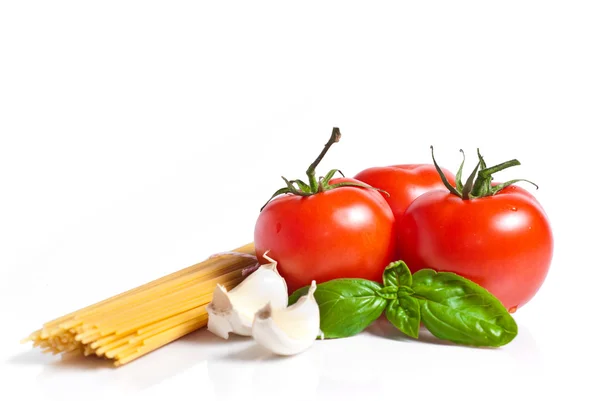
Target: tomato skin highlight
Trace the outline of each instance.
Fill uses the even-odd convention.
[[[547,215],[537,200],[527,190],[514,186],[510,186],[494,195],[465,201],[445,190],[431,191],[419,197],[408,207],[404,216],[398,223],[398,253],[413,272],[426,268],[457,273],[481,285],[498,298],[509,311],[514,312],[532,299],[542,285],[550,268],[553,251],[553,236]]]
[[[293,195],[285,195],[277,197],[267,204],[260,214],[255,225],[254,238],[256,253],[262,263],[267,263],[262,257],[265,251],[269,251],[268,255],[278,262],[278,270],[286,281],[290,293],[309,284],[315,279],[318,283],[338,278],[361,278],[379,281],[385,267],[394,260],[395,248],[394,215],[383,197],[377,190],[354,187],[341,187],[305,197]],[[331,184],[342,182],[358,182],[350,178],[332,179]]]
[[[419,196],[429,191],[436,190],[446,189],[440,177],[433,164],[402,164],[390,166],[368,168],[358,173],[354,178],[387,192],[391,195],[385,198],[392,210],[396,219],[400,219],[409,205]],[[451,185],[455,185],[455,175],[447,169],[441,168]]]

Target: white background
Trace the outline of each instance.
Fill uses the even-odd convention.
[[[3,1],[0,5],[0,374],[0,398],[5,399],[154,399],[241,400],[253,397],[314,400],[403,398],[446,399],[523,399],[556,395],[580,400],[597,399],[598,329],[597,300],[598,194],[597,139],[600,127],[600,8],[597,1],[576,1],[306,2],[54,1]],[[429,145],[435,145],[439,163],[454,170],[460,162],[459,147],[466,151],[471,168],[479,146],[490,164],[517,157],[523,164],[497,176],[498,180],[527,177],[541,186],[535,193],[551,218],[557,246],[549,276],[535,298],[515,315],[521,332],[513,342],[498,350],[480,350],[405,339],[383,323],[354,338],[320,343],[296,358],[273,359],[247,341],[221,342],[202,331],[115,371],[93,360],[67,365],[18,341],[46,320],[205,259],[208,255],[250,242],[260,206],[282,183],[279,176],[301,178],[335,126],[340,126],[343,136],[321,165],[321,172],[338,167],[350,176],[369,166],[430,161]]]

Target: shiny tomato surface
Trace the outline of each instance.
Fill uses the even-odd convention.
[[[361,278],[380,281],[384,268],[393,260],[395,248],[394,217],[392,211],[381,194],[373,189],[354,187],[340,187],[304,197],[290,194],[280,196],[269,202],[259,215],[255,226],[254,239],[256,252],[262,263],[267,262],[261,257],[267,250],[269,256],[278,262],[278,270],[287,282],[289,292],[310,284],[313,279],[318,283],[338,278]],[[345,181],[358,182],[350,178],[332,179],[331,185]]]
[[[537,200],[528,191],[516,186],[509,186],[495,195],[468,200],[464,200],[446,190],[431,191],[417,198],[407,209],[402,220],[398,222],[398,245],[399,257],[405,261],[413,272],[426,268],[457,273],[481,285],[498,298],[512,312],[526,304],[537,292],[544,281],[550,267],[553,251],[553,237],[548,217]]]
[[[443,183],[438,172],[433,164],[402,164],[392,166],[368,168],[358,173],[355,178],[368,184],[376,188],[386,191],[390,196],[385,197],[393,212],[396,219],[402,217],[407,207],[419,196],[429,191],[446,188]],[[446,169],[441,168],[451,185],[455,185],[455,175]]]

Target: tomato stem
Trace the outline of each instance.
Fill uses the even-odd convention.
[[[289,180],[282,176],[286,186],[275,191],[266,203],[261,207],[261,211],[275,198],[281,195],[291,194],[295,196],[306,197],[338,188],[343,187],[356,187],[376,190],[388,196],[387,192],[360,182],[349,181],[330,184],[330,181],[337,172],[344,177],[344,175],[339,169],[331,169],[324,177],[316,178],[316,168],[333,144],[340,141],[341,135],[339,128],[334,127],[330,137],[324,148],[316,159],[308,168],[306,172],[309,181],[308,184],[299,179],[295,180]]]
[[[462,196],[460,192],[454,187],[451,185],[447,178],[438,164],[434,156],[434,153],[433,146],[430,146],[432,159],[437,172],[438,172],[443,183],[449,191],[455,195],[460,196]],[[457,177],[461,178],[460,177],[461,172],[462,174],[462,163],[461,165],[461,169],[459,170],[459,174],[457,174]],[[464,165],[464,161],[463,159],[463,163]],[[462,186],[462,182],[460,185]]]
[[[518,179],[512,180],[499,184],[492,184],[493,179],[492,175],[507,168],[520,165],[519,161],[515,159],[510,160],[491,167],[487,166],[478,148],[477,153],[479,161],[463,186],[462,179],[462,175],[465,159],[464,151],[461,148],[463,159],[456,175],[456,187],[452,186],[437,163],[433,154],[433,146],[431,146],[432,157],[434,165],[442,181],[448,190],[453,194],[460,197],[464,200],[492,196],[496,194],[503,189],[517,182],[523,181],[531,184],[538,188],[536,184],[530,181],[523,179]]]
[[[477,172],[481,165],[481,161],[479,161],[475,167],[471,174],[468,178],[462,190],[462,192],[461,196],[463,200],[469,200],[471,195],[471,192],[474,186],[474,183]]]
[[[333,144],[338,142],[341,138],[341,133],[338,127],[334,127],[331,135],[328,141],[319,155],[315,160],[308,168],[306,172],[309,180],[309,185],[313,193],[321,192],[324,189],[320,186],[316,176],[316,168],[328,151]]]
[[[507,168],[515,166],[520,165],[519,161],[515,159],[490,167],[485,167],[485,164],[482,164],[482,168],[479,172],[476,179],[472,189],[471,194],[473,197],[477,197],[481,196],[485,194],[489,194],[492,186],[491,184],[492,180],[492,174],[503,170]],[[479,154],[480,160],[480,165],[483,158]]]
[[[462,176],[463,169],[466,157],[464,152],[463,149],[460,149],[463,159],[461,163],[457,173],[456,174],[456,188],[458,192],[462,194],[463,191]]]

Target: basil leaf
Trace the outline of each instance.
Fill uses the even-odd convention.
[[[515,338],[518,332],[517,324],[499,300],[482,287],[471,281],[453,273],[443,272],[438,273],[430,269],[423,269],[413,274],[413,284],[414,296],[419,299],[420,305],[421,318],[424,324],[431,333],[438,338],[451,341],[458,344],[480,346],[490,346],[497,347],[507,344]]]
[[[394,287],[406,286],[410,287],[412,284],[412,276],[410,271],[408,267],[405,262],[401,261],[397,261],[389,264],[385,269],[383,275],[383,280],[384,286],[396,286]]]
[[[387,304],[387,300],[377,295],[378,291],[382,290],[382,286],[375,282],[362,279],[337,279],[318,284],[314,295],[320,310],[320,328],[326,338],[339,338],[352,336],[361,332],[382,314]],[[289,299],[290,305],[296,302],[300,297],[308,292],[308,287],[303,287],[292,294]]]
[[[397,298],[398,288],[393,286],[387,286],[389,287],[385,287],[380,290],[376,291],[376,295],[380,297],[385,299],[392,300]]]
[[[414,294],[414,290],[411,288],[406,286],[402,286],[397,289],[397,297],[409,296],[413,294]]]
[[[385,311],[387,319],[397,328],[402,332],[413,338],[418,338],[421,318],[419,300],[409,296],[402,296],[390,302]]]

